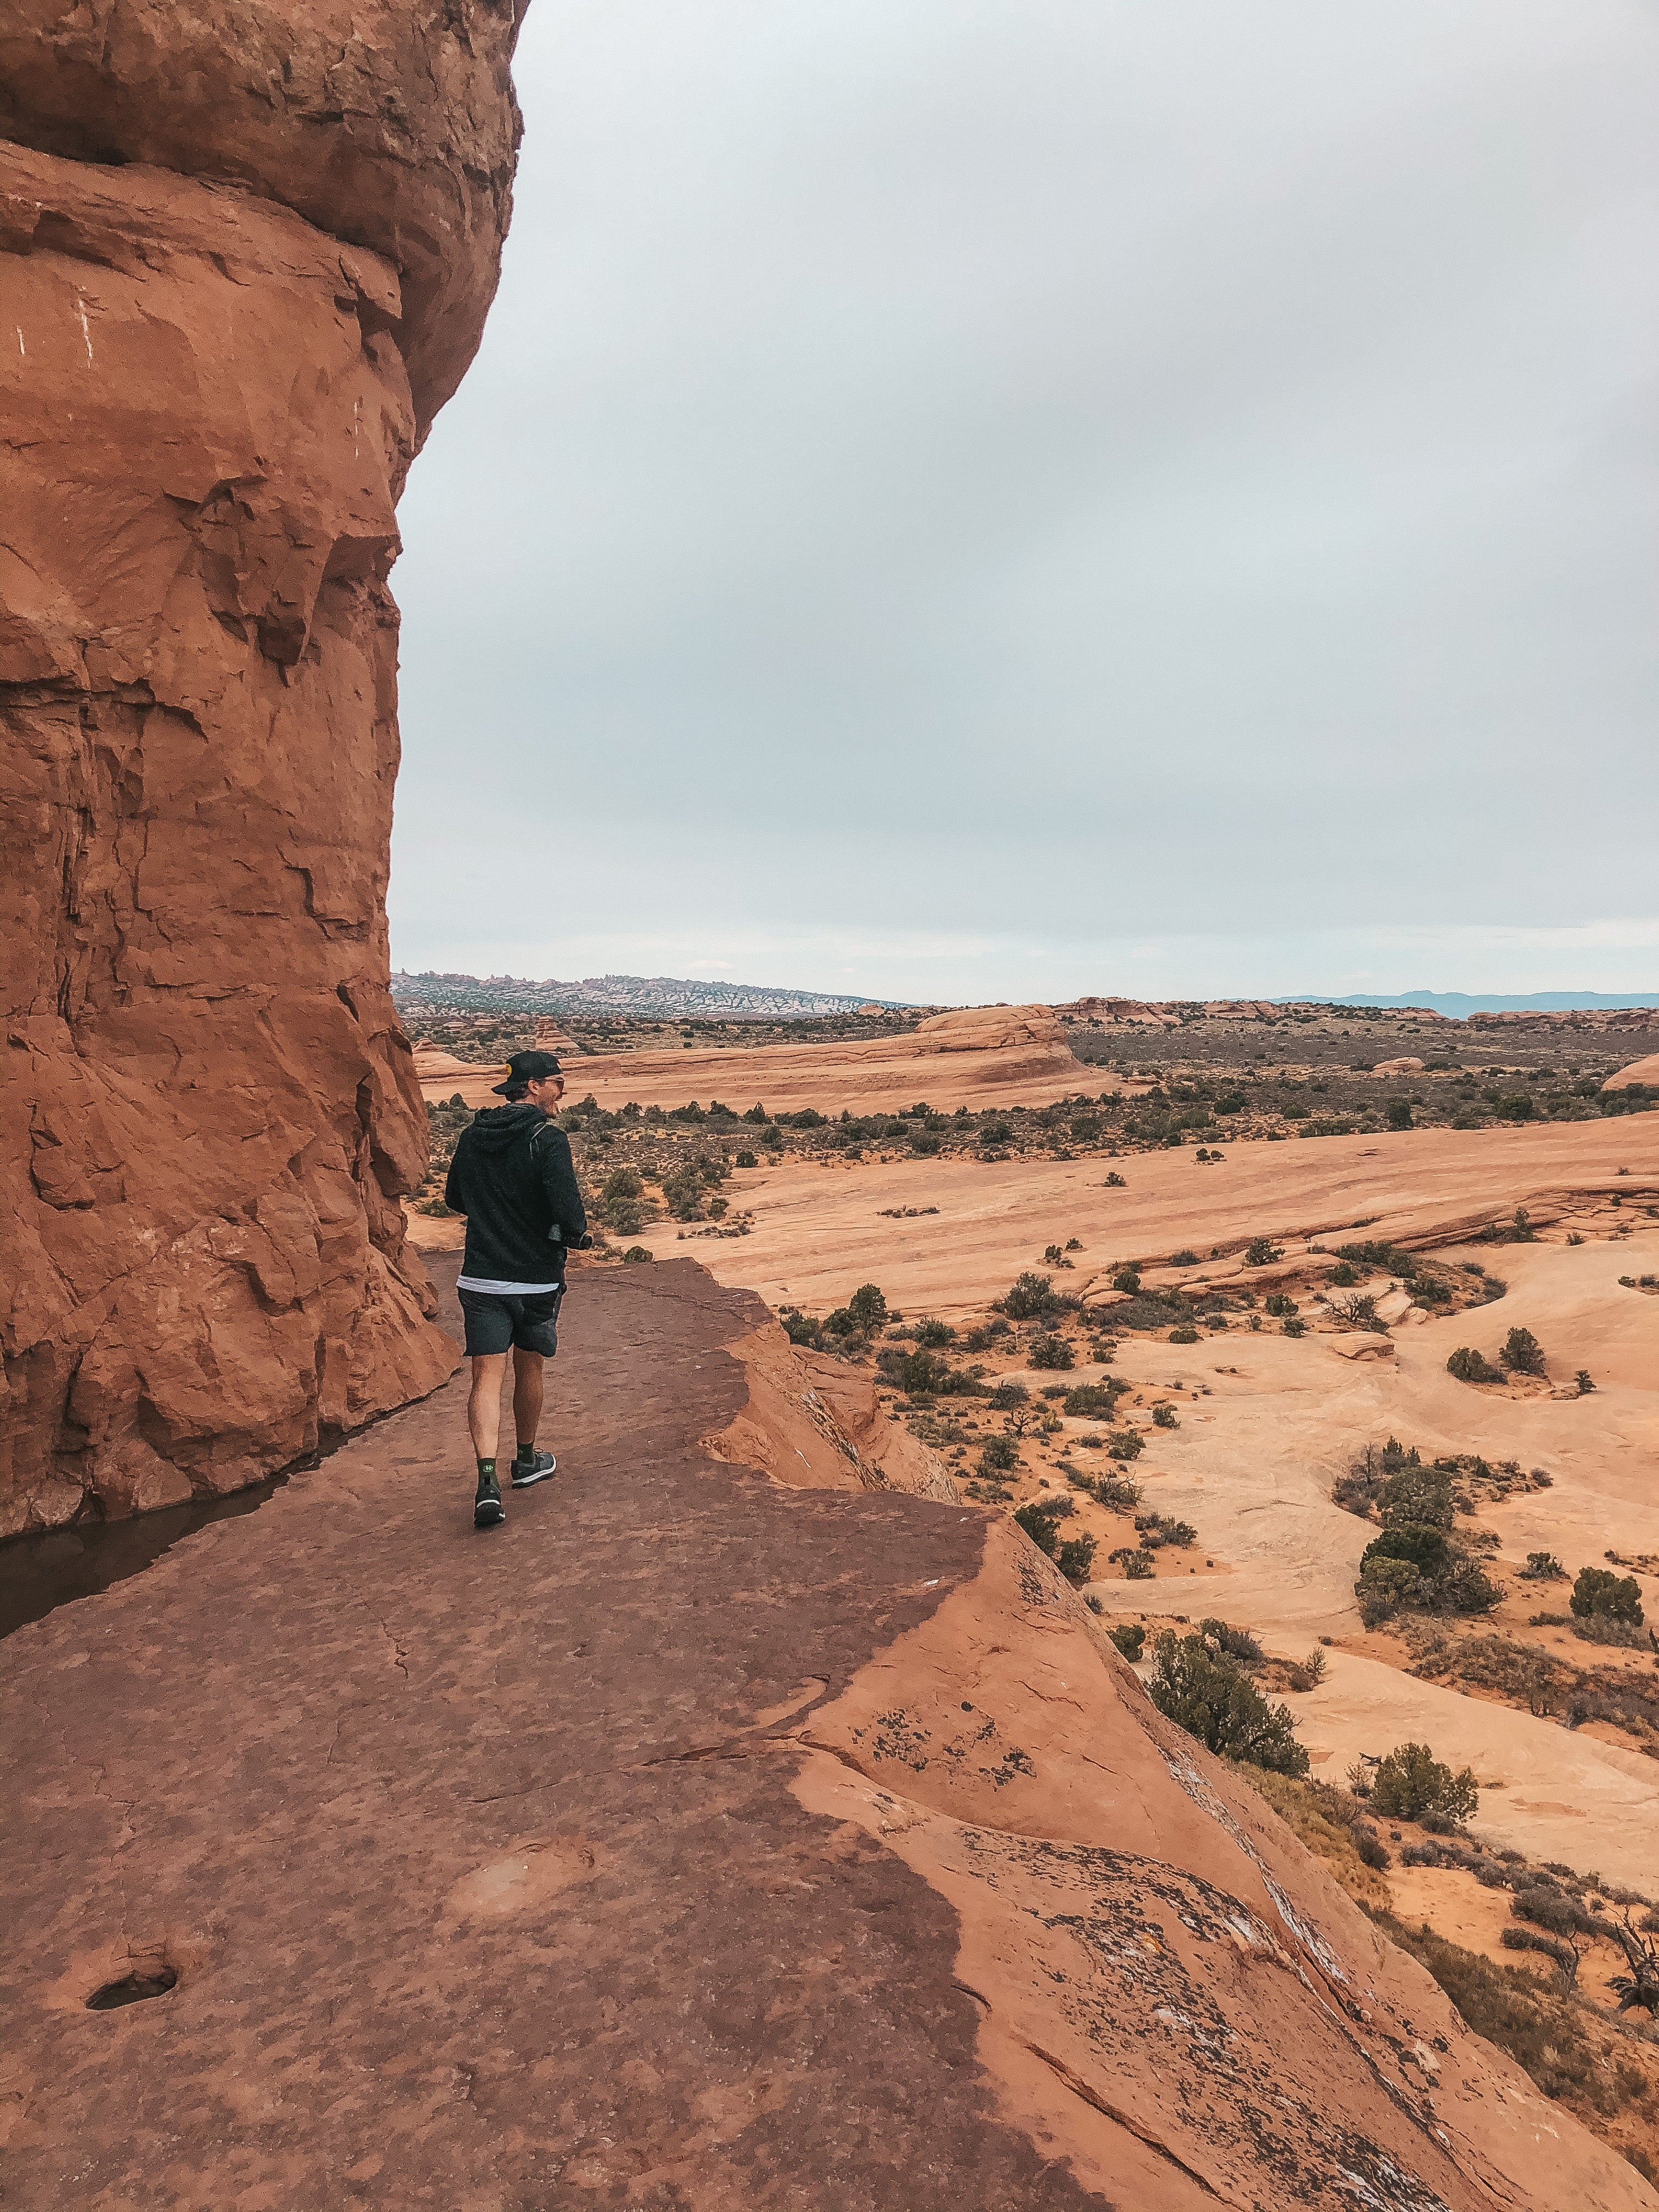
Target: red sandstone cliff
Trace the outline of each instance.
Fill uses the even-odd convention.
[[[396,1204],[424,1165],[424,1112],[389,994],[384,901],[396,765],[396,502],[419,440],[471,359],[495,283],[519,125],[508,75],[515,9],[486,0],[176,9],[153,0],[15,0],[0,21],[0,692],[9,851],[0,887],[5,1027],[0,1105],[0,1533],[70,1517],[89,1495],[112,1514],[239,1486],[440,1382],[453,1358]]]

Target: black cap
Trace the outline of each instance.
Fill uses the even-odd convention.
[[[508,1066],[508,1074],[506,1081],[491,1088],[495,1095],[502,1095],[532,1080],[540,1080],[563,1074],[556,1055],[540,1050],[530,1050],[510,1056]]]

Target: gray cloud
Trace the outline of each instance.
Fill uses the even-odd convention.
[[[527,140],[503,284],[479,361],[416,467],[404,508],[404,764],[394,859],[394,955],[409,963],[559,974],[640,966],[957,999],[1078,990],[1651,984],[1659,975],[1654,866],[1656,214],[1659,212],[1659,26],[1629,4],[1421,0],[1364,11],[1298,0],[867,4],[557,5],[536,0],[520,52]]]

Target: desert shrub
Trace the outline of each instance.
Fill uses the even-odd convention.
[[[1446,1362],[1447,1371],[1458,1380],[1471,1383],[1492,1382],[1502,1379],[1499,1372],[1490,1364],[1480,1350],[1461,1346],[1450,1354]]]
[[[914,1340],[920,1346],[927,1348],[936,1349],[955,1341],[957,1332],[951,1325],[933,1317],[924,1317],[915,1324]]]
[[[1579,1959],[1570,1944],[1536,1932],[1533,1929],[1511,1924],[1501,1930],[1499,1941],[1504,1947],[1510,1949],[1544,1954],[1560,1967],[1569,1986],[1576,1981]]]
[[[1152,1559],[1146,1553],[1136,1550],[1130,1550],[1126,1547],[1109,1555],[1112,1559],[1121,1563],[1126,1580],[1152,1578],[1156,1572]]]
[[[1116,1398],[1127,1386],[1105,1383],[1080,1383],[1066,1391],[1061,1409],[1067,1417],[1107,1419],[1111,1417]]]
[[[768,1149],[779,1152],[783,1148],[785,1140],[781,1130],[774,1124],[770,1124],[764,1129],[760,1141]]]
[[[1553,1553],[1547,1551],[1536,1551],[1528,1553],[1526,1567],[1519,1571],[1519,1578],[1529,1580],[1551,1580],[1565,1579],[1566,1571]]]
[[[1372,1559],[1409,1562],[1421,1577],[1436,1575],[1449,1565],[1453,1554],[1444,1533],[1434,1527],[1405,1522],[1386,1528],[1384,1534],[1368,1545],[1361,1559],[1361,1575],[1363,1578],[1366,1564]]]
[[[1141,1486],[1127,1477],[1108,1474],[1091,1480],[1085,1479],[1089,1491],[1103,1508],[1120,1513],[1132,1513],[1141,1504],[1143,1494]]]
[[[1574,1380],[1579,1396],[1591,1394],[1596,1387],[1588,1370],[1576,1370]]]
[[[1268,1316],[1277,1318],[1289,1318],[1298,1311],[1297,1303],[1285,1293],[1281,1291],[1268,1294],[1264,1302],[1264,1310]]]
[[[993,1411],[1012,1412],[1029,1402],[1030,1394],[1024,1385],[1008,1378],[997,1383],[991,1394],[989,1402]]]
[[[1115,1273],[1112,1278],[1113,1286],[1121,1291],[1132,1294],[1139,1293],[1141,1286],[1141,1279],[1139,1270],[1133,1266],[1127,1266]]]
[[[1500,1365],[1512,1373],[1528,1376],[1541,1376],[1545,1371],[1545,1358],[1541,1347],[1530,1329],[1517,1326],[1510,1330],[1499,1354]]]
[[[1453,1525],[1454,1504],[1451,1480],[1446,1471],[1414,1465],[1402,1467],[1385,1480],[1376,1500],[1385,1529],[1412,1524],[1445,1531]]]
[[[1505,1593],[1477,1561],[1454,1550],[1438,1528],[1415,1528],[1408,1524],[1386,1532],[1366,1547],[1360,1561],[1360,1579],[1353,1585],[1364,1626],[1372,1629],[1403,1605],[1422,1613],[1489,1613]]]
[[[1178,1638],[1164,1631],[1155,1641],[1156,1668],[1147,1687],[1157,1709],[1218,1754],[1296,1777],[1307,1773],[1310,1763],[1309,1753],[1294,1741],[1294,1722],[1287,1705],[1271,1706],[1237,1663],[1212,1650],[1201,1632]]]
[[[1410,1130],[1413,1126],[1413,1109],[1410,1100],[1404,1098],[1392,1098],[1387,1102],[1386,1113],[1388,1126],[1393,1130]]]
[[[1056,1518],[1045,1510],[1042,1503],[1020,1507],[1012,1516],[1015,1522],[1045,1555],[1054,1558],[1059,1547]]]
[[[608,1207],[617,1203],[638,1200],[643,1193],[643,1183],[638,1174],[626,1166],[617,1168],[607,1178],[600,1193],[601,1203]]]
[[[1374,1829],[1365,1823],[1355,1823],[1351,1832],[1357,1853],[1366,1866],[1378,1871],[1388,1869],[1391,1863],[1391,1856]]]
[[[1577,1899],[1548,1881],[1534,1881],[1530,1887],[1516,1887],[1510,1910],[1516,1918],[1534,1923],[1558,1936],[1589,1932],[1592,1919]]]
[[[1126,1659],[1133,1662],[1139,1660],[1146,1641],[1146,1632],[1144,1626],[1135,1624],[1119,1624],[1108,1632],[1111,1640]]]
[[[1014,1468],[1018,1463],[1018,1448],[1014,1439],[1006,1436],[996,1436],[986,1439],[981,1449],[979,1465],[982,1472],[991,1474]]]
[[[1091,1578],[1097,1540],[1092,1534],[1085,1534],[1066,1539],[1060,1543],[1056,1559],[1060,1572],[1070,1581],[1079,1584]]]
[[[1409,1562],[1375,1555],[1365,1561],[1360,1579],[1354,1585],[1363,1623],[1368,1628],[1376,1627],[1420,1594],[1423,1584],[1415,1567]]]
[[[758,1164],[757,1156],[752,1151],[745,1149],[738,1152],[735,1158],[735,1165],[740,1169],[752,1169],[757,1167]]]
[[[1570,1600],[1571,1612],[1582,1620],[1601,1615],[1639,1629],[1644,1621],[1639,1584],[1634,1577],[1620,1577],[1607,1568],[1585,1567],[1578,1573]]]
[[[978,1140],[983,1146],[989,1147],[1006,1146],[1012,1139],[1012,1127],[1005,1121],[993,1121],[981,1126],[978,1133]]]
[[[1035,1338],[1029,1347],[1028,1358],[1030,1367],[1042,1370],[1063,1370],[1075,1366],[1075,1356],[1072,1347],[1062,1337],[1046,1333]]]
[[[1247,1666],[1261,1662],[1265,1655],[1259,1641],[1249,1630],[1232,1626],[1216,1617],[1206,1617],[1199,1623],[1199,1632],[1212,1642],[1225,1657]]]
[[[890,1311],[884,1294],[878,1286],[872,1283],[866,1283],[857,1289],[848,1299],[847,1310],[852,1315],[855,1325],[862,1333],[869,1334],[887,1322],[899,1319],[898,1314]]]
[[[1180,1425],[1172,1404],[1160,1401],[1152,1407],[1152,1414],[1154,1425],[1165,1430],[1174,1430]]]
[[[1186,1548],[1197,1541],[1197,1532],[1193,1524],[1155,1513],[1136,1516],[1134,1523],[1143,1548],[1153,1550],[1169,1544]]]
[[[1114,1460],[1128,1462],[1139,1456],[1145,1448],[1144,1440],[1138,1432],[1132,1430],[1113,1431],[1109,1438],[1108,1448],[1109,1455]]]
[[[1283,1334],[1288,1338],[1298,1339],[1307,1334],[1308,1324],[1301,1319],[1293,1317],[1285,1320],[1283,1326]]]
[[[1170,1255],[1168,1264],[1174,1267],[1188,1267],[1197,1265],[1198,1255],[1190,1249],[1184,1248]]]
[[[1650,1633],[1643,1626],[1603,1613],[1578,1618],[1568,1616],[1575,1638],[1598,1644],[1634,1650],[1650,1649]]]
[[[683,1221],[695,1220],[702,1217],[705,1186],[693,1163],[689,1163],[664,1179],[662,1184],[663,1195],[674,1218]]]
[[[649,1262],[654,1257],[651,1251],[641,1245],[636,1243],[625,1249],[622,1256],[625,1263]]]
[[[1388,1817],[1417,1820],[1425,1813],[1437,1813],[1459,1823],[1471,1818],[1478,1808],[1478,1790],[1471,1768],[1455,1773],[1449,1766],[1435,1759],[1429,1746],[1408,1741],[1399,1746],[1381,1761],[1371,1778],[1372,1797],[1378,1811]]]
[[[1199,1331],[1188,1322],[1183,1322],[1170,1330],[1168,1340],[1170,1343],[1187,1345],[1200,1341]]]
[[[1060,1303],[1054,1291],[1051,1278],[1025,1270],[1019,1275],[999,1304],[1001,1311],[1011,1320],[1018,1321],[1038,1318],[1056,1310]]]
[[[1275,1247],[1268,1237],[1260,1237],[1251,1240],[1246,1248],[1243,1256],[1245,1265],[1255,1267],[1268,1265],[1283,1258],[1283,1249]]]
[[[911,1396],[938,1395],[983,1395],[983,1385],[964,1370],[954,1368],[934,1354],[922,1348],[904,1352],[884,1346],[878,1355],[878,1366],[889,1379]]]
[[[767,1125],[769,1118],[763,1104],[757,1103],[745,1111],[740,1118],[745,1122],[758,1125]]]
[[[1356,1270],[1348,1261],[1342,1261],[1330,1271],[1328,1280],[1330,1285],[1343,1288],[1350,1288],[1358,1284],[1359,1278]]]
[[[821,1349],[823,1335],[823,1324],[821,1320],[806,1315],[793,1305],[781,1309],[779,1317],[793,1343]]]

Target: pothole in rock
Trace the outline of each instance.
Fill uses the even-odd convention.
[[[118,1979],[104,1984],[86,2000],[87,2009],[101,2012],[109,2011],[167,1994],[177,1985],[178,1975],[171,1967],[161,1966],[148,1971],[136,1971]]]

